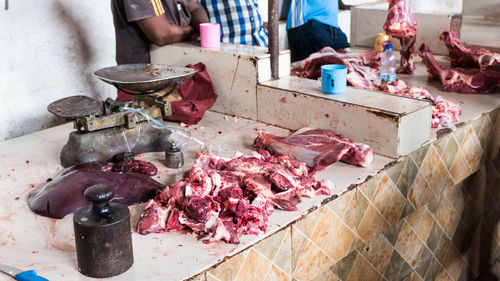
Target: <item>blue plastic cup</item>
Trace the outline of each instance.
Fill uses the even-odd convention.
[[[321,81],[322,91],[326,94],[342,94],[346,90],[347,80],[347,66],[343,65],[333,64],[330,64],[321,66]]]

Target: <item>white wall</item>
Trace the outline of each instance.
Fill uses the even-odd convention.
[[[463,9],[464,15],[477,16],[488,16],[498,18],[500,18],[500,0],[464,0],[464,5]]]
[[[8,10],[3,9],[4,0],[0,4],[0,111],[0,140],[15,137],[49,127],[61,122],[46,110],[47,104],[58,99],[74,95],[88,95],[97,99],[103,99],[109,96],[116,97],[114,88],[95,78],[92,73],[97,69],[115,64],[114,57],[115,50],[113,25],[109,1],[97,0],[74,1],[54,0],[10,0]]]

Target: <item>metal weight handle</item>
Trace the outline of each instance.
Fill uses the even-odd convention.
[[[95,213],[101,217],[107,217],[111,213],[111,209],[109,205],[109,200],[111,200],[115,194],[115,190],[112,186],[104,184],[97,184],[86,189],[84,193],[84,198],[92,203],[92,208]]]

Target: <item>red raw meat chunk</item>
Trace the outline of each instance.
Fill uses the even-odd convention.
[[[472,94],[482,94],[491,92],[500,85],[500,72],[492,70],[487,70],[483,71],[479,69],[469,68],[445,68],[438,64],[430,48],[427,44],[422,44],[419,49],[419,54],[428,71],[429,78],[439,79],[442,84],[442,91]]]
[[[304,163],[309,167],[311,173],[317,172],[334,163],[341,161],[354,165],[365,167],[370,164],[373,158],[373,151],[368,145],[357,142],[338,133],[329,130],[319,129],[312,129],[299,134],[286,137],[279,137],[265,132],[261,132],[254,142],[254,147],[268,150],[271,154],[279,156],[285,155]],[[287,184],[286,177],[280,174],[280,179]]]
[[[440,35],[440,39],[444,41],[448,49],[449,53],[450,62],[452,67],[475,68],[480,68],[481,70],[485,70],[493,66],[500,67],[500,54],[492,52],[484,48],[469,48],[465,46],[463,42],[461,42],[456,33],[452,31],[445,31]]]
[[[413,53],[415,52],[418,22],[418,21],[411,9],[409,0],[389,0],[389,10],[387,18],[383,27],[387,34],[400,39],[401,45],[401,53],[400,66],[397,71],[399,73],[412,74],[416,67],[413,58]]]
[[[380,59],[380,53],[373,50],[361,53],[339,53],[329,47],[326,47],[319,52],[312,54],[302,62],[300,66],[293,69],[292,74],[297,76],[315,79],[320,77],[321,69],[321,65],[333,63],[346,65],[348,69],[347,81],[353,86],[357,88],[384,92],[392,94],[421,99],[426,99],[432,101],[432,119],[431,128],[444,127],[450,127],[453,123],[458,122],[461,111],[460,106],[446,100],[440,96],[434,97],[425,89],[420,87],[409,86],[403,81],[399,79],[396,82],[389,85],[385,84],[381,84],[379,71]]]
[[[202,236],[206,242],[221,240],[231,243],[239,243],[239,237],[244,234],[258,234],[266,231],[268,218],[274,211],[274,206],[284,210],[297,210],[297,204],[301,202],[301,195],[308,196],[315,194],[330,195],[334,187],[331,182],[323,180],[318,183],[309,173],[305,164],[285,156],[276,157],[263,150],[227,159],[218,156],[200,152],[196,156],[193,167],[186,173],[183,180],[169,185],[152,200],[145,205],[144,210],[136,229],[140,234],[157,233],[187,228]]]

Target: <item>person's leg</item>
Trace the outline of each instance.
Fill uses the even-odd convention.
[[[328,26],[315,20],[309,20],[308,22],[301,26],[293,28],[288,30],[288,38],[289,48],[291,52],[291,56],[292,62],[305,59],[311,54],[320,50],[324,47],[330,45],[331,39],[330,30],[329,32]]]
[[[331,47],[336,50],[338,49],[342,49],[349,48],[350,46],[346,34],[339,28],[335,27],[331,27],[332,29],[332,39],[333,39],[330,46]]]

